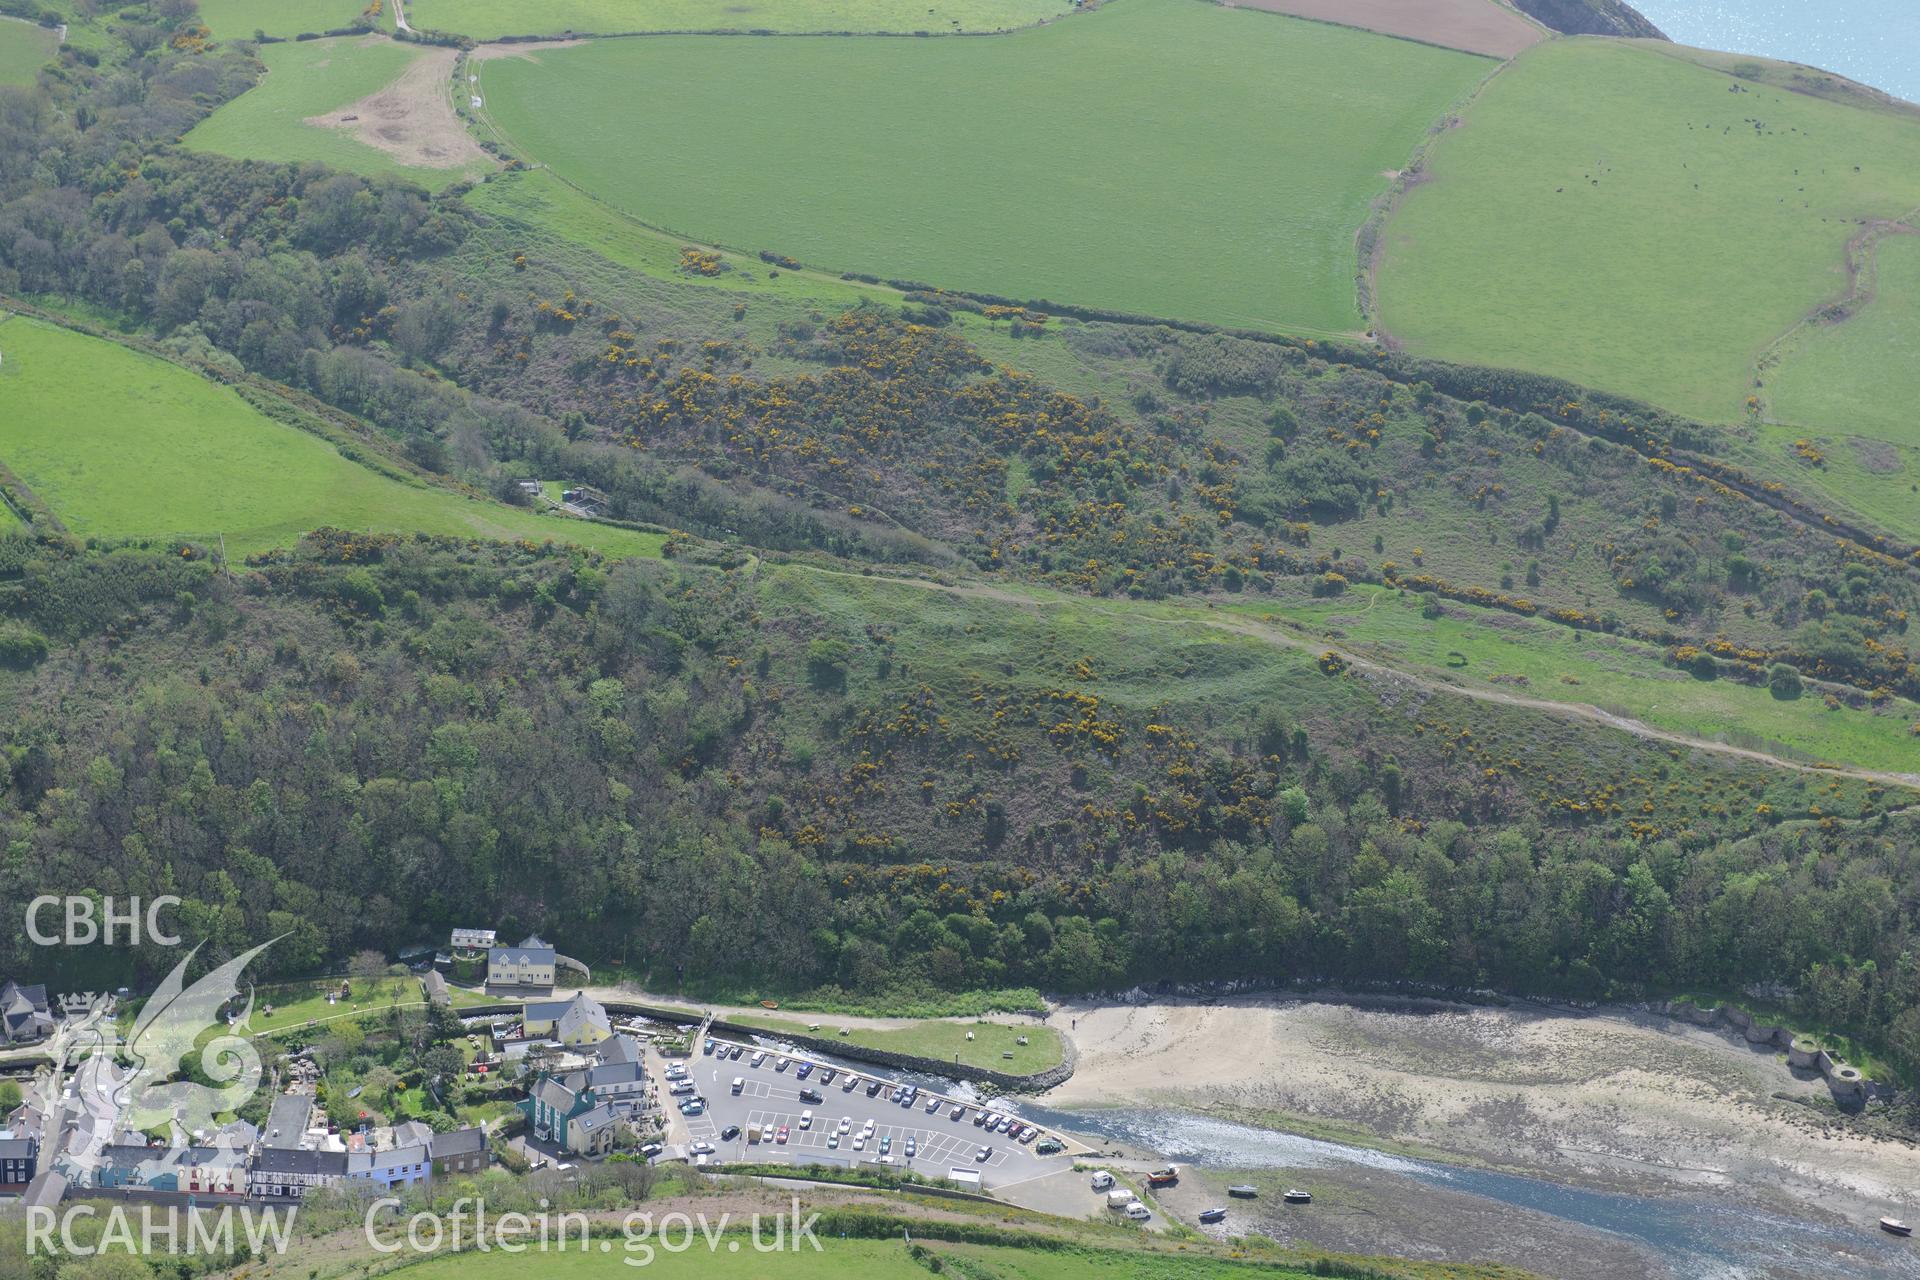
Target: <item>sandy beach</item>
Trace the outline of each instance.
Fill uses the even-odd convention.
[[[1327,1002],[1246,998],[1207,1004],[1182,1001],[1126,1006],[1061,1005],[1050,1019],[1076,1046],[1079,1066],[1071,1080],[1043,1100],[1049,1107],[1171,1106],[1323,1138],[1494,1167],[1607,1190],[1713,1197],[1802,1217],[1869,1227],[1884,1213],[1912,1214],[1920,1189],[1920,1148],[1849,1132],[1827,1104],[1825,1084],[1789,1070],[1779,1049],[1756,1049],[1723,1034],[1633,1013],[1582,1014],[1532,1007],[1486,1008],[1443,1006],[1422,1013]]]

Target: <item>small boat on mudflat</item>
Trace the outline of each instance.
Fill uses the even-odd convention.
[[[1907,1237],[1912,1234],[1912,1227],[1904,1221],[1884,1216],[1880,1221],[1880,1226],[1883,1231],[1896,1236]]]
[[[1289,1204],[1304,1204],[1311,1203],[1312,1197],[1311,1192],[1295,1189],[1290,1189],[1283,1193],[1283,1201]]]
[[[1247,1184],[1234,1184],[1227,1188],[1228,1195],[1235,1198],[1244,1198],[1249,1199],[1256,1198],[1258,1194],[1257,1188]]]
[[[1201,1223],[1206,1224],[1218,1223],[1224,1221],[1227,1215],[1227,1210],[1222,1207],[1214,1207],[1202,1211],[1198,1216]]]

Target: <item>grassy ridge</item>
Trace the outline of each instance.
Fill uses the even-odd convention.
[[[764,30],[785,33],[828,32],[990,32],[1031,25],[1070,9],[1068,0],[943,0],[931,6],[916,0],[722,0],[548,0],[534,9],[511,0],[414,0],[406,5],[410,24],[416,28],[452,32],[488,41],[508,35],[669,31]],[[225,0],[245,4],[252,0]]]
[[[429,188],[443,187],[488,167],[477,164],[448,168],[409,167],[387,153],[359,141],[345,130],[306,123],[308,119],[357,101],[385,88],[430,51],[372,35],[274,44],[259,49],[268,74],[252,89],[219,109],[184,136],[184,145],[240,158],[284,162],[314,162],[369,176],[399,173]]]
[[[1388,243],[1378,286],[1382,325],[1422,355],[1543,371],[1643,398],[1710,421],[1740,418],[1756,359],[1770,342],[1844,287],[1843,248],[1863,217],[1897,218],[1920,205],[1920,127],[1904,119],[1759,86],[1638,47],[1591,40],[1557,40],[1528,50],[1490,83],[1459,128],[1432,148],[1429,181],[1414,188],[1387,224]],[[1860,395],[1898,405],[1897,384],[1875,379]]]
[[[0,422],[0,456],[77,534],[111,537],[223,536],[234,556],[290,543],[302,532],[321,525],[490,538],[570,541],[620,554],[657,554],[661,538],[581,521],[562,521],[424,484],[409,485],[348,460],[327,441],[267,418],[232,391],[204,381],[185,369],[108,342],[23,317],[0,324]]]
[[[677,232],[750,250],[769,248],[824,267],[1250,326],[1354,330],[1352,237],[1368,208],[1435,119],[1493,65],[1487,60],[1332,26],[1175,0],[1120,0],[1093,14],[997,39],[956,41],[764,40],[694,37],[602,42],[485,63],[482,81],[493,120],[521,151],[621,209]]]

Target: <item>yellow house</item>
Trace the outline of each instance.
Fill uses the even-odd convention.
[[[529,1002],[525,1007],[523,1017],[524,1034],[529,1037],[548,1037],[570,1047],[582,1047],[596,1044],[613,1034],[610,1020],[604,1008],[581,991],[570,999]]]

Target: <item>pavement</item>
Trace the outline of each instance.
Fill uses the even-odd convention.
[[[1004,1133],[986,1134],[971,1122],[979,1107],[972,1101],[921,1092],[911,1108],[887,1100],[892,1086],[883,1075],[858,1071],[859,1086],[845,1090],[848,1071],[815,1063],[809,1079],[797,1078],[798,1067],[813,1060],[793,1054],[785,1071],[776,1069],[781,1055],[744,1043],[740,1059],[718,1057],[739,1042],[716,1039],[717,1053],[697,1052],[685,1065],[708,1109],[700,1117],[682,1117],[676,1105],[667,1107],[672,1138],[714,1144],[717,1161],[865,1164],[909,1170],[926,1177],[945,1178],[955,1168],[979,1172],[984,1190],[1015,1186],[1060,1170],[1070,1170],[1074,1152],[1083,1148],[1060,1135],[1047,1135],[1068,1143],[1067,1150],[1043,1157]],[[853,1144],[870,1118],[875,1129],[860,1150]],[[756,1125],[769,1132],[759,1144],[748,1143],[748,1130]],[[801,1102],[800,1091],[814,1088],[824,1099],[817,1103]],[[787,1143],[777,1143],[772,1134],[783,1124],[790,1130]],[[729,1126],[739,1126],[739,1136],[723,1141],[719,1134]],[[881,1080],[883,1088],[870,1098],[865,1085]],[[965,1108],[960,1120],[949,1118],[955,1104]],[[882,1139],[887,1140],[891,1161],[882,1161]],[[992,1148],[987,1160],[976,1159],[982,1145]],[[813,1112],[811,1127],[802,1128],[803,1112]],[[933,1096],[941,1101],[935,1113],[925,1109]],[[735,1076],[743,1080],[740,1094],[731,1092]],[[756,1053],[766,1054],[759,1068],[751,1064]],[[915,1141],[914,1156],[905,1154],[908,1139]]]

